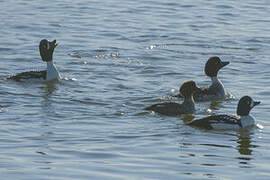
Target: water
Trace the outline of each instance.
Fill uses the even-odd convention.
[[[39,41],[44,38],[51,40],[56,39],[60,43],[55,51],[54,60],[64,80],[55,84],[31,83],[18,83],[0,79],[0,150],[0,173],[2,179],[160,179],[270,179],[269,112],[270,102],[269,98],[270,70],[269,1],[207,1],[203,0],[195,1],[186,0],[182,1],[122,1],[118,0],[104,1],[45,1],[29,1],[1,0],[0,5],[0,46],[1,60],[0,73],[2,77],[33,69],[44,69],[45,65],[40,59],[38,48]],[[211,82],[203,73],[204,64],[209,57],[214,55],[220,56],[222,60],[232,62],[220,72],[220,77],[227,90],[235,97],[226,101],[200,103],[196,104],[197,110],[193,116],[171,117],[162,116],[145,112],[142,108],[165,99],[185,80],[192,79],[205,86]],[[245,94],[263,102],[251,111],[263,129],[255,129],[247,131],[204,131],[183,125],[185,120],[210,114],[209,108],[214,113],[235,113],[237,102]]]

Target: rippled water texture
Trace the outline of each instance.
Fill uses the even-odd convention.
[[[0,77],[0,169],[1,179],[23,179],[27,180],[48,179],[181,179],[270,179],[269,125],[270,41],[269,31],[270,23],[269,9],[270,1],[266,0],[256,1],[248,0],[232,1],[182,0],[128,1],[112,0],[108,1],[66,0],[43,1],[39,0],[31,1],[0,0]],[[220,79],[233,97],[225,101],[200,103],[196,104],[197,111],[191,116],[170,117],[149,113],[142,109],[148,105],[165,100],[173,93],[177,93],[179,86],[184,80],[193,79],[200,85],[207,85],[211,82],[204,74],[203,70],[206,60],[215,54],[223,60],[232,62],[220,72]],[[257,122],[265,128],[239,131],[206,131],[186,126],[183,121],[212,114],[225,113],[234,114],[238,101],[244,94],[263,102],[251,111]],[[4,80],[4,77],[28,70],[44,69],[45,65],[40,58],[38,48],[39,41],[44,38],[51,40],[56,39],[59,43],[54,54],[54,60],[63,78],[62,82],[53,84],[37,83],[20,83]]]

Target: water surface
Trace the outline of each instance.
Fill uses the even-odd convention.
[[[269,51],[270,37],[269,1],[192,1],[188,0],[180,1],[122,1],[118,0],[104,1],[85,0],[75,1],[15,1],[2,0],[0,16],[0,51],[1,55],[0,116],[0,171],[2,179],[163,179],[270,179],[269,113],[270,55]],[[176,92],[184,80],[193,79],[200,85],[207,85],[211,82],[204,74],[203,70],[206,59],[215,55],[232,63],[221,71],[220,77],[226,88],[234,97],[225,101],[198,103],[196,113],[191,116],[169,117],[152,114],[142,109],[148,105],[165,100],[171,94]],[[245,94],[263,102],[251,112],[263,128],[246,131],[205,131],[184,125],[184,121],[214,113],[235,113],[237,102]],[[31,83],[18,83],[4,80],[3,76],[8,76],[27,70],[44,69],[45,65],[40,59],[38,49],[39,41],[44,38],[51,40],[56,39],[59,43],[54,54],[54,60],[64,80],[55,84]]]

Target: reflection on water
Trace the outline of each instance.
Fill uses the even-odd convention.
[[[181,116],[183,121],[185,124],[193,120],[194,118],[195,120],[195,115],[193,114],[185,114]]]
[[[246,130],[242,131],[240,131],[238,135],[238,139],[237,143],[239,144],[237,147],[239,153],[243,155],[251,155],[253,150],[252,149],[257,147],[256,145],[252,145],[251,136],[253,133],[250,132]]]
[[[193,133],[188,133],[191,128],[194,129],[194,128],[187,126],[187,132],[181,132],[181,136],[179,150],[180,153],[179,158],[184,159],[184,164],[194,170],[185,172],[184,174],[192,176],[200,174],[203,176],[214,177],[218,177],[216,173],[211,173],[214,167],[235,168],[254,168],[254,162],[258,159],[252,153],[259,147],[253,139],[253,136],[256,134],[257,130],[256,128],[252,129],[242,129],[238,131],[221,131],[223,132],[212,130],[203,130],[195,128],[197,130],[191,132]],[[188,122],[195,118],[193,115],[186,115],[182,117],[184,122]],[[206,173],[203,173],[202,166],[207,167]],[[235,159],[234,161],[230,160],[231,158]],[[199,166],[197,162],[201,162]]]
[[[211,101],[209,108],[209,109],[214,110],[218,110],[225,107],[222,105],[223,101]]]
[[[44,90],[44,93],[43,94],[45,95],[41,96],[45,99],[48,99],[53,93],[53,92],[57,90],[57,84],[55,84],[59,82],[47,82],[49,83],[44,83],[44,86],[39,87]]]
[[[238,142],[238,146],[236,148],[241,156],[235,158],[239,160],[239,167],[242,168],[251,168],[255,165],[252,164],[252,160],[256,161],[254,156],[252,156],[254,150],[258,147],[260,146],[254,144],[257,142],[253,141],[252,142],[252,137],[254,134],[255,133],[251,130],[240,130],[237,136],[238,137],[237,144]]]
[[[128,1],[111,0],[107,1],[66,1],[51,1],[45,5],[42,1],[1,1],[0,42],[0,106],[5,107],[0,110],[0,146],[1,152],[0,173],[2,179],[21,179],[22,173],[25,179],[104,179],[194,179],[267,179],[263,176],[269,173],[269,129],[265,128],[261,132],[265,138],[258,137],[258,132],[212,131],[203,130],[184,125],[188,121],[213,114],[235,114],[238,98],[244,95],[256,96],[265,103],[255,110],[260,123],[268,127],[269,94],[265,85],[269,84],[269,62],[270,57],[268,31],[269,27],[268,14],[269,1],[239,1],[235,1],[228,6],[228,1],[183,0],[172,0],[168,2],[160,0],[142,2],[138,0]],[[219,56],[230,61],[232,65],[219,73],[226,89],[234,94],[237,98],[229,97],[222,101],[196,103],[196,113],[177,117],[152,116],[142,110],[148,103],[168,100],[182,101],[171,96],[167,97],[169,89],[174,88],[170,94],[178,93],[179,85],[185,80],[191,79],[203,85],[210,85],[210,79],[205,77],[203,72],[205,60],[212,56]],[[59,39],[61,44],[54,55],[55,62],[63,78],[60,83],[18,83],[11,81],[6,81],[4,77],[20,72],[35,69],[45,69],[40,59],[37,45],[42,38]],[[248,174],[245,167],[251,168]]]
[[[40,103],[42,115],[41,113],[40,116],[43,117],[43,122],[45,123],[49,123],[48,120],[51,119],[56,119],[56,117],[60,117],[57,106],[57,102],[55,100],[54,94],[56,93],[60,84],[57,82],[50,82],[42,84],[41,89],[42,90],[41,95],[42,98]]]

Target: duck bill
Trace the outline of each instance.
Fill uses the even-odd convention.
[[[229,64],[231,63],[227,61],[222,61],[221,64],[221,68],[222,68],[228,65]]]
[[[200,92],[202,90],[198,87],[196,87],[195,90],[195,92]]]
[[[49,49],[53,49],[59,44],[55,42],[57,41],[55,40],[51,42],[49,42],[50,47],[49,45]]]
[[[258,101],[254,101],[253,103],[253,107],[254,107],[260,104],[262,102]]]

